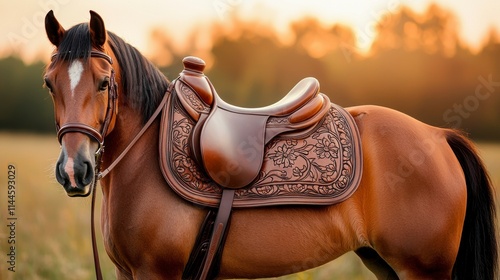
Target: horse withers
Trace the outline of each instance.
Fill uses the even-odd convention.
[[[470,140],[457,131],[432,127],[394,110],[375,106],[359,106],[346,109],[352,117],[360,134],[363,164],[362,176],[356,191],[342,202],[332,205],[284,205],[233,209],[217,278],[255,278],[279,276],[305,270],[328,262],[353,250],[379,279],[496,279],[498,264],[493,189],[484,165]],[[52,61],[46,68],[44,79],[53,101],[61,153],[56,165],[56,178],[70,196],[88,196],[97,171],[101,174],[102,199],[101,228],[107,253],[115,265],[118,279],[181,279],[201,226],[209,209],[186,200],[171,188],[164,178],[159,160],[161,123],[169,120],[155,118],[173,93],[165,76],[135,49],[113,33],[106,30],[102,18],[92,11],[90,21],[65,30],[50,11],[44,20],[48,37],[55,48]],[[277,164],[293,165],[296,150],[283,148],[277,152],[288,156]],[[101,161],[95,159],[95,153],[102,155],[102,168],[95,168]],[[195,162],[185,162],[188,167]]]

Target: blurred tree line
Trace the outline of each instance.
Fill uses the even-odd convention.
[[[28,65],[24,64],[21,59],[13,57],[8,57],[0,60],[0,130],[17,131],[28,131],[40,133],[55,132],[52,101],[46,89],[42,88],[43,81],[42,76],[45,67],[44,63],[40,62]]]
[[[204,53],[200,51],[200,40],[206,40],[207,34],[192,33],[189,45],[181,50],[174,48],[173,39],[159,27],[151,32],[151,46],[155,51],[151,58],[170,79],[174,79],[182,69],[181,59],[187,55],[199,55],[210,63],[206,73],[214,84],[219,94],[227,101],[237,105],[250,107],[267,105],[278,100],[301,79],[307,76],[314,76],[320,81],[321,91],[327,94],[333,102],[347,107],[364,104],[374,104],[394,108],[432,125],[459,128],[469,132],[473,138],[484,140],[500,140],[500,64],[495,62],[500,59],[500,37],[493,28],[479,51],[474,52],[459,38],[457,20],[453,14],[435,5],[431,5],[422,15],[404,7],[395,12],[384,14],[371,31],[368,27],[361,36],[348,27],[340,24],[327,26],[313,18],[304,18],[290,24],[290,37],[284,41],[281,34],[260,23],[242,21],[234,17],[231,24],[214,23],[209,34],[211,45]],[[0,92],[2,96],[2,109],[0,113],[0,129],[53,131],[52,109],[50,99],[41,87],[42,64],[25,65],[15,58],[0,59]],[[360,36],[373,37],[373,43],[368,53],[361,53],[357,46]]]

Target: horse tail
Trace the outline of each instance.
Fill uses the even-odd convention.
[[[498,254],[497,239],[495,227],[496,215],[494,196],[494,190],[484,164],[479,156],[475,147],[470,140],[461,133],[454,130],[448,130],[446,137],[447,141],[460,163],[466,179],[467,191],[467,204],[466,213],[460,245],[456,261],[453,268],[453,279],[459,280],[462,279],[485,279],[494,280],[498,272]]]

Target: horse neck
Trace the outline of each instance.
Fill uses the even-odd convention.
[[[131,187],[127,182],[131,182],[142,176],[150,176],[150,173],[158,173],[159,168],[157,160],[153,160],[158,158],[158,149],[156,148],[158,144],[159,124],[159,117],[146,131],[134,145],[130,149],[123,158],[101,182],[105,196],[115,185],[120,185],[121,190]],[[128,146],[143,127],[142,119],[142,115],[122,102],[119,107],[119,111],[114,129],[105,139],[105,151],[103,155],[103,162],[102,167],[104,169],[111,165],[121,154]]]
[[[203,212],[174,193],[168,185],[162,175],[159,163],[159,138],[160,118],[158,117],[110,173],[101,180],[103,195],[101,214],[104,237],[109,238],[109,233],[113,225],[139,226],[135,222],[142,221],[142,226],[150,222],[158,225],[173,224],[178,228],[163,227],[165,231],[173,230],[177,233],[182,232],[179,225],[190,227],[196,226],[185,222],[197,216],[200,223],[203,218]],[[117,122],[113,130],[104,141],[106,146],[103,158],[103,168],[107,168],[123,151],[142,128],[141,115],[130,108],[122,106],[117,117]],[[134,218],[152,216],[151,208],[162,216],[146,221]],[[163,232],[170,236],[174,236],[173,232]],[[191,232],[195,232],[195,228],[189,228]]]

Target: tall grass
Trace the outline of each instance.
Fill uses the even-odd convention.
[[[56,183],[53,173],[55,163],[59,154],[59,147],[55,136],[0,134],[0,279],[10,280],[15,279],[73,279],[77,280],[94,279],[90,233],[90,198],[69,198],[61,186]],[[319,268],[289,276],[278,278],[284,280],[303,279],[374,279],[374,275],[367,271],[356,256],[351,252],[344,256]],[[7,164],[13,164],[16,168],[16,242],[16,273],[7,271],[8,234],[6,225],[7,221]],[[491,174],[495,186],[500,186],[500,144],[482,144],[480,149]],[[102,241],[99,230],[99,239],[101,259],[105,279],[115,279],[114,267],[102,247]],[[497,191],[497,201],[500,201],[500,192]],[[100,205],[100,194],[96,205]]]
[[[6,227],[2,226],[0,232],[0,279],[79,279],[94,279],[90,233],[90,199],[73,199],[68,197],[63,189],[55,180],[53,168],[59,154],[59,146],[55,137],[45,136],[21,135],[0,134],[0,202],[0,225],[6,224],[7,208],[3,206],[7,200],[6,184],[7,180],[7,164],[13,164],[16,169],[16,237],[16,272],[7,271],[6,254],[8,245],[6,241],[7,235]],[[114,279],[114,268],[112,264],[106,257],[104,250],[101,251],[106,279]]]

